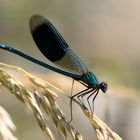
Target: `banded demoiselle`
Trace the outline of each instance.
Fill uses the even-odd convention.
[[[104,82],[99,82],[96,77],[95,75],[89,68],[82,60],[79,56],[75,54],[57,30],[51,23],[49,20],[44,17],[37,15],[31,17],[30,22],[30,30],[34,41],[39,49],[45,57],[59,67],[55,67],[47,64],[28,55],[9,46],[3,45],[5,44],[0,44],[0,48],[1,48],[16,54],[42,66],[46,68],[61,74],[72,78],[72,79],[77,81],[84,85],[86,88],[80,92],[75,94],[76,95],[71,96],[71,102],[70,100],[71,108],[71,118],[70,122],[72,119],[72,100],[75,96],[83,105],[85,105],[82,99],[86,95],[88,95],[86,99],[87,99],[88,105],[90,109],[90,111],[93,111],[93,107],[91,107],[91,102],[90,104],[89,100],[92,96],[92,104],[93,103],[100,90],[104,93],[106,92],[107,88],[107,84]]]

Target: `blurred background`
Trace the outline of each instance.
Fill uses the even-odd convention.
[[[139,129],[140,131],[140,119],[139,121],[140,113],[140,92],[139,94],[140,86],[140,73],[139,75],[140,67],[140,20],[140,2],[137,0],[129,0],[125,1],[111,0],[73,0],[69,1],[61,0],[26,0],[22,1],[18,0],[0,0],[0,42],[18,49],[43,61],[49,63],[37,48],[31,36],[29,28],[29,20],[32,15],[37,14],[42,15],[48,18],[60,32],[70,46],[89,66],[97,76],[100,81],[105,81],[109,84],[109,89],[106,95],[100,94],[97,99],[95,105],[95,112],[117,133],[124,139],[129,140],[137,140],[140,136]],[[33,118],[32,114],[27,111],[22,103],[19,103],[15,97],[1,94],[0,100],[0,104],[6,108],[10,113],[17,127],[17,135],[21,140],[38,139],[46,139],[37,124]],[[70,92],[72,80],[68,78],[40,67],[24,59],[2,50],[0,50],[0,62],[3,62],[21,67],[33,74],[47,80],[55,85],[69,94]],[[82,113],[81,118],[76,111],[80,110],[75,104],[74,113],[74,119],[73,124],[86,139],[92,140],[95,135],[88,121]],[[77,90],[81,88],[81,86],[76,84],[75,89]],[[63,102],[69,108],[69,103]],[[87,127],[86,132],[84,129],[85,123]],[[67,81],[64,86],[64,81]]]

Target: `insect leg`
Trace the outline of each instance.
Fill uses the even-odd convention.
[[[73,78],[72,85],[71,92],[71,96],[72,98],[72,94],[74,85],[74,80]]]
[[[97,94],[98,92],[96,88],[87,98],[87,102],[88,102],[89,108],[92,113],[92,108],[91,108],[90,102],[89,102],[90,97],[94,94],[96,93],[96,95],[95,96],[97,96]],[[94,100],[96,100],[94,99]],[[97,92],[97,93],[96,92]],[[96,98],[96,97],[95,98]]]
[[[93,90],[94,89],[89,89],[89,91],[83,93],[77,96],[78,100],[83,104],[84,104],[83,97],[88,94],[92,92]],[[80,98],[81,98],[81,99],[80,100]]]
[[[73,120],[72,107],[72,102],[73,98],[80,94],[83,94],[81,93],[88,91],[86,90],[90,90],[87,88],[86,89],[80,92],[79,92],[76,94],[70,97],[70,111],[71,115],[69,123]]]
[[[81,84],[88,88],[88,85],[81,81],[79,81]]]
[[[97,96],[99,92],[99,90],[97,90],[97,92],[92,100],[93,108],[93,113],[94,111],[94,103],[95,99]]]

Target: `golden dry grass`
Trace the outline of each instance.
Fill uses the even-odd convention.
[[[66,139],[69,132],[73,140],[81,140],[86,139],[76,130],[73,127],[67,120],[65,116],[59,106],[57,102],[58,95],[51,89],[48,87],[51,87],[57,89],[57,88],[49,83],[38,78],[28,73],[22,69],[18,67],[0,63],[1,68],[0,69],[0,82],[1,86],[5,87],[29,108],[33,113],[39,125],[43,132],[50,140],[54,140],[56,139],[53,133],[47,122],[47,120],[51,118],[57,130],[61,132]],[[101,140],[121,140],[121,138],[114,132],[101,120],[94,114],[92,114],[88,111],[86,107],[82,105],[76,100],[74,100],[82,109],[83,111],[89,119],[96,133],[98,139]],[[4,67],[8,67],[13,69],[13,68],[19,71],[27,77],[30,81],[34,89],[35,90],[31,91],[22,83],[12,76],[7,72],[4,69]]]
[[[10,116],[3,107],[0,106],[0,139],[7,140],[17,140],[17,139],[13,134],[14,131],[16,131],[16,127],[12,121]]]

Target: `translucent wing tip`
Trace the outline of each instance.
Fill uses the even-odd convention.
[[[37,15],[33,15],[30,19],[30,29],[31,33],[35,31],[37,27],[38,27],[43,24],[45,19],[44,18],[43,16]]]

